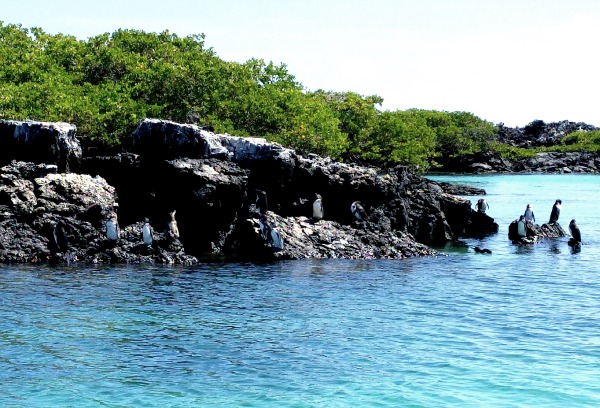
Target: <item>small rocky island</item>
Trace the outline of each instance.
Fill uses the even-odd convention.
[[[346,164],[314,155],[304,157],[291,150],[259,138],[243,138],[217,134],[198,126],[146,118],[140,122],[126,151],[109,155],[97,155],[83,150],[76,136],[76,127],[66,123],[0,121],[0,262],[49,262],[194,264],[200,260],[239,260],[262,261],[305,258],[392,259],[434,255],[432,247],[462,237],[496,233],[499,226],[487,215],[474,211],[470,201],[456,196],[456,187],[440,184],[414,174],[402,166],[386,169]],[[121,232],[116,240],[107,239],[107,221],[113,214]],[[323,219],[313,218],[313,205],[317,193],[322,197]],[[365,210],[359,220],[349,209],[358,200]],[[145,218],[153,233],[151,238],[141,236]],[[177,223],[176,234],[171,226],[174,217]],[[258,195],[267,197],[257,205]],[[469,190],[470,194],[486,192]]]
[[[462,173],[554,173],[558,174],[579,173],[600,173],[600,153],[585,151],[562,152],[556,151],[543,151],[532,154],[530,158],[510,159],[499,154],[490,152],[468,156],[442,158],[440,171]],[[595,126],[580,122],[564,121],[549,123],[545,123],[539,119],[524,127],[511,128],[499,123],[497,141],[509,147],[533,149],[534,148],[548,148],[559,145],[571,134],[579,131],[586,132],[598,130]]]

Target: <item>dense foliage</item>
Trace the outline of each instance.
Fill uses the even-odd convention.
[[[306,91],[284,65],[276,65],[255,59],[242,63],[224,61],[211,49],[205,46],[203,34],[181,38],[168,32],[154,33],[132,30],[119,30],[111,34],[103,34],[83,41],[67,35],[51,35],[38,28],[28,29],[18,26],[0,24],[0,119],[63,121],[77,124],[79,137],[88,145],[111,147],[127,142],[140,119],[150,117],[209,126],[217,132],[246,136],[264,137],[306,153],[312,152],[343,160],[391,164],[404,163],[425,171],[442,159],[456,159],[475,154],[494,153],[509,157],[529,153],[496,142],[497,127],[467,112],[444,112],[412,109],[405,111],[381,111],[382,98],[376,95],[364,96],[351,92]],[[564,148],[598,145],[598,136],[579,135],[573,143],[565,142]]]

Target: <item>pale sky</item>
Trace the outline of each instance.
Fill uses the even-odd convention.
[[[18,23],[27,28],[38,27],[51,34],[62,33],[84,39],[121,28],[158,32],[167,30],[180,36],[205,33],[207,43],[223,60],[244,62],[252,57],[287,64],[289,72],[309,90],[351,91],[364,95],[376,94],[384,98],[383,109],[393,110],[415,108],[449,111],[467,111],[494,123],[504,122],[507,126],[523,126],[536,119],[552,122],[563,120],[580,121],[600,127],[600,108],[596,105],[600,89],[600,78],[598,45],[600,38],[600,0],[184,0],[107,0],[99,1],[69,0],[0,0],[0,20],[6,23]]]

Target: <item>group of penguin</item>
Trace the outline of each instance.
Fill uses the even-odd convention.
[[[520,216],[518,224],[518,234],[521,236],[525,236],[525,222],[535,222],[535,216],[531,204],[527,204],[524,214]],[[575,219],[572,219],[569,224],[569,230],[572,237],[568,244],[574,246],[582,244],[581,233]],[[553,224],[557,223],[560,215],[562,203],[562,199],[557,199],[553,205],[548,223]]]
[[[120,229],[116,212],[112,210],[105,224],[106,228],[106,239],[110,242],[117,242],[120,238]],[[148,218],[145,218],[142,228],[142,238],[144,245],[151,246],[154,240],[153,231]],[[178,239],[180,235],[176,220],[175,218],[176,210],[169,213],[170,221],[169,219],[167,234],[170,239]]]
[[[527,204],[524,214],[520,216],[518,223],[518,235],[522,237],[526,237],[526,223],[529,222],[535,223],[535,216],[531,204]],[[582,241],[581,238],[581,233],[575,219],[572,219],[569,224],[569,230],[572,237],[569,241],[569,245],[573,246],[580,245]],[[560,215],[562,203],[562,199],[557,199],[553,205],[548,223],[553,224],[557,223]],[[477,211],[485,214],[486,210],[489,209],[489,204],[483,199],[479,199],[477,203]]]
[[[283,250],[284,244],[284,240],[276,227],[268,223],[266,216],[268,205],[266,192],[261,190],[256,190],[256,206],[260,215],[259,220],[259,224],[262,236],[265,241],[270,242],[276,251]],[[105,236],[108,242],[116,243],[120,238],[120,228],[116,211],[112,210],[109,215],[105,223]],[[312,206],[312,217],[315,221],[324,218],[324,210],[321,194],[315,194],[315,200]],[[145,245],[151,246],[154,240],[153,231],[148,218],[145,218],[142,228],[142,240]],[[176,209],[169,213],[170,220],[168,224],[167,236],[171,239],[178,239],[180,235],[175,217]],[[357,220],[364,220],[368,218],[363,206],[358,200],[351,204],[350,210]],[[59,248],[65,247],[62,239],[64,234],[59,223],[54,229],[54,238]]]
[[[260,190],[256,190],[256,206],[260,214],[259,221],[259,225],[263,239],[266,241],[271,243],[275,251],[283,250],[285,241],[275,226],[269,224],[266,218],[266,214],[268,207],[266,191]],[[324,212],[323,201],[321,195],[315,192],[315,200],[312,205],[312,218],[316,221],[324,218]],[[356,201],[351,204],[350,210],[357,220],[366,220],[368,217],[366,212],[360,201]]]

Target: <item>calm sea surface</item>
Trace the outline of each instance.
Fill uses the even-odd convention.
[[[403,261],[368,261],[314,260],[265,264],[205,264],[191,268],[0,266],[0,407],[358,407],[532,407],[600,406],[600,175],[498,175],[494,176],[448,176],[431,178],[475,185],[488,190],[489,213],[500,225],[500,233],[485,239],[471,239],[443,249],[445,256]],[[571,253],[566,238],[546,241],[527,247],[513,246],[507,239],[507,226],[531,203],[539,223],[547,221],[555,198],[562,198],[563,210],[559,221],[566,230],[570,218],[577,218],[585,242],[580,253]],[[491,249],[492,255],[475,254],[474,245]]]

